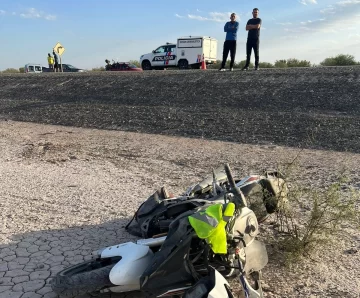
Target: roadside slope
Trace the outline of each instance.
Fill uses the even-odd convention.
[[[252,144],[272,144],[288,146],[343,151],[360,152],[360,107],[359,103],[360,85],[360,67],[329,67],[331,68],[291,69],[267,69],[258,71],[223,73],[215,71],[155,71],[140,73],[91,73],[24,75],[0,75],[0,119],[4,119],[61,125],[97,128],[203,138]]]

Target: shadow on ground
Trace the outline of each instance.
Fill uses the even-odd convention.
[[[127,233],[124,228],[130,219],[121,219],[98,225],[91,225],[75,227],[61,230],[46,230],[14,235],[10,237],[10,243],[1,245],[0,248],[0,295],[2,298],[39,297],[49,298],[58,296],[51,290],[51,280],[61,270],[74,264],[80,263],[91,258],[91,252],[104,247],[138,239]],[[140,293],[122,294],[111,293],[99,296],[105,298],[128,298],[143,297]],[[86,295],[77,297],[79,298],[92,297]]]

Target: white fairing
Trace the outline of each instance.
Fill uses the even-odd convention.
[[[139,290],[140,288],[140,278],[142,274],[150,263],[153,256],[153,252],[151,250],[148,246],[140,245],[130,242],[106,248],[101,254],[101,258],[104,258],[116,256],[120,256],[123,258],[111,269],[109,277],[110,281],[115,285],[117,285],[116,290],[118,292],[126,291]]]
[[[228,292],[227,291],[225,287],[225,285],[229,286],[229,285],[225,278],[216,270],[215,271],[215,286],[210,292],[207,297],[210,298],[229,298]]]
[[[263,296],[262,290],[260,287],[257,291],[251,287],[251,286],[247,279],[245,277],[245,282],[249,290],[249,298],[262,298]]]
[[[215,270],[215,286],[210,292],[207,297],[208,298],[230,298],[230,297],[225,287],[225,285],[229,286],[228,282],[227,281],[219,272]],[[258,291],[252,288],[252,287],[246,278],[244,278],[249,291],[249,298],[261,298],[263,297],[262,290],[260,287]],[[239,296],[242,297],[246,297],[244,296]]]

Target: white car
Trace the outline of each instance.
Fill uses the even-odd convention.
[[[41,73],[43,72],[42,67],[42,65],[40,64],[29,63],[25,65],[24,70],[25,73]]]

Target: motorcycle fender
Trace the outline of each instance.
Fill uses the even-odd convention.
[[[128,286],[132,289],[140,289],[140,278],[142,274],[150,263],[153,257],[153,252],[148,246],[140,245],[130,242],[106,248],[101,254],[101,258],[104,258],[116,256],[122,256],[121,260],[114,266],[110,272],[109,277],[110,281],[115,285],[123,286],[128,287]]]
[[[135,260],[136,259],[140,258],[147,254],[148,250],[148,247],[143,245],[139,245],[132,242],[127,242],[125,243],[108,247],[102,250],[101,254],[101,258],[107,258],[111,257],[120,256],[124,257],[124,255],[128,255],[130,251],[132,256]]]

